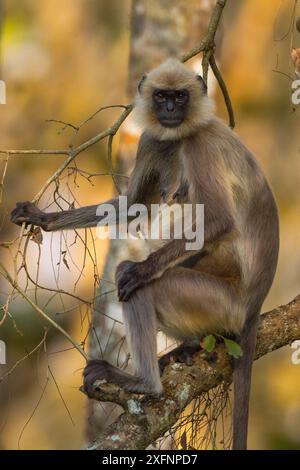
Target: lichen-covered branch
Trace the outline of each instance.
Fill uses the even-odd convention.
[[[216,386],[222,381],[231,382],[232,372],[232,361],[222,345],[218,345],[212,353],[202,351],[195,355],[194,362],[192,366],[175,363],[167,367],[163,377],[164,393],[161,398],[156,399],[128,393],[113,385],[95,382],[94,398],[100,401],[116,402],[124,408],[124,413],[99,436],[97,440],[90,444],[89,448],[100,450],[125,449],[144,449],[160,437],[176,423],[181,413],[192,400]],[[256,359],[286,345],[300,338],[300,294],[291,302],[262,315],[258,335]]]

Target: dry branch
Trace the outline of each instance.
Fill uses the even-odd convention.
[[[226,352],[224,346],[220,345],[211,353],[203,351],[195,355],[193,367],[175,363],[167,367],[163,376],[164,394],[160,399],[150,399],[140,395],[136,395],[125,392],[116,386],[95,381],[94,398],[100,401],[111,402],[121,405],[124,409],[124,413],[97,438],[89,447],[96,450],[127,449],[140,450],[146,448],[164,434],[175,425],[181,413],[192,400],[218,385],[221,381],[231,382],[232,372],[232,362],[230,357]],[[259,329],[256,353],[256,360],[264,355],[291,343],[300,338],[300,295],[290,302],[262,315]]]
[[[213,50],[215,46],[214,42],[216,33],[218,28],[223,11],[226,5],[227,0],[218,0],[212,13],[208,28],[206,35],[199,45],[186,54],[182,58],[182,62],[185,62],[189,60],[193,57],[201,52],[207,51],[209,50]]]
[[[209,63],[223,95],[223,96],[226,106],[228,112],[229,120],[229,126],[233,129],[235,126],[235,121],[233,108],[226,84],[218,67],[215,58],[213,54],[209,57]]]
[[[57,323],[48,315],[31,300],[24,290],[21,289],[19,285],[15,282],[6,269],[3,264],[0,263],[0,273],[11,285],[14,289],[18,291],[25,300],[30,304],[32,308],[65,337],[75,348],[86,360],[88,360],[88,356],[77,342]]]

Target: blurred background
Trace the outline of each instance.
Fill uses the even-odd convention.
[[[39,0],[0,0],[2,11],[2,30],[0,38],[0,79],[5,80],[7,89],[6,105],[0,105],[0,149],[58,149],[81,143],[110,126],[122,112],[119,108],[102,111],[75,132],[73,127],[48,120],[64,121],[77,127],[101,106],[129,103],[127,82],[130,46],[132,4],[130,0]],[[236,130],[258,159],[271,183],[279,206],[281,223],[281,246],[278,270],[274,284],[265,304],[265,310],[290,301],[300,292],[300,225],[299,214],[300,192],[300,159],[299,108],[291,105],[291,82],[295,77],[290,58],[291,46],[300,47],[300,34],[291,28],[292,15],[300,12],[300,2],[293,0],[229,0],[224,13],[218,61],[233,103],[236,120]],[[50,329],[29,304],[12,290],[7,282],[0,279],[1,302],[5,307],[0,313],[0,339],[7,344],[7,365],[0,365],[0,449],[78,449],[84,445],[88,422],[87,399],[78,391],[84,359],[55,329]],[[64,155],[0,155],[0,186],[1,204],[0,225],[0,260],[11,274],[21,267],[17,280],[31,298],[86,348],[91,316],[90,308],[100,281],[109,244],[95,237],[95,231],[59,234],[43,234],[43,239],[26,239],[22,243],[23,262],[18,253],[20,230],[9,222],[9,214],[17,201],[30,200],[41,190],[47,180],[65,161]],[[259,360],[254,367],[250,422],[250,449],[300,449],[300,366],[291,365],[292,348],[286,347]],[[64,207],[96,203],[109,198],[115,192],[107,160],[106,142],[102,141],[79,156],[42,197],[40,207]],[[121,146],[136,148],[136,132],[131,122],[123,132],[122,143],[119,136],[114,139],[113,156],[116,161]],[[219,115],[227,119],[222,97],[211,79],[210,93],[216,98]],[[214,1],[202,0],[203,17],[207,18]],[[178,35],[185,26],[177,10]],[[106,334],[101,346],[106,348],[112,333]],[[196,27],[196,23],[190,25],[191,35]],[[145,4],[151,10],[151,0]]]

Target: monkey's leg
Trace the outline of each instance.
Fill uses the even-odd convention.
[[[164,332],[169,336],[182,340],[204,334],[228,331],[240,331],[244,319],[243,310],[239,305],[237,293],[230,283],[209,274],[182,267],[176,267],[166,271],[162,277],[135,291],[131,296],[128,302],[123,303],[125,325],[127,334],[126,335],[132,357],[135,375],[131,375],[109,364],[105,361],[90,361],[85,369],[84,376],[84,383],[87,393],[91,395],[94,382],[99,379],[122,386],[126,390],[139,393],[159,394],[162,390],[156,351],[156,321],[157,317]]]
[[[175,267],[166,271],[161,278],[150,284],[158,321],[158,326],[169,336],[182,341],[199,336],[216,333],[239,333],[243,326],[245,318],[245,309],[240,299],[238,285],[223,278],[205,272],[183,267]]]
[[[156,337],[157,333],[156,316],[150,290],[148,286],[138,290],[131,296],[129,301],[123,304],[123,313],[126,330],[126,336],[132,358],[134,370],[134,375],[129,374],[115,367],[103,360],[97,360],[89,361],[84,371],[84,387],[88,395],[92,396],[93,385],[96,380],[104,380],[110,383],[116,384],[129,391],[138,393],[159,394],[162,389],[157,358]]]
[[[193,355],[201,349],[200,342],[200,338],[195,338],[186,340],[180,345],[169,352],[160,357],[158,362],[159,364],[160,374],[162,375],[164,370],[167,365],[169,365],[172,360],[175,362],[185,363],[187,365],[192,365],[193,361]]]

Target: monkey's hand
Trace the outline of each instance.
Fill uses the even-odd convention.
[[[15,209],[11,213],[11,222],[12,222],[18,225],[26,224],[26,226],[31,225],[40,226],[38,227],[46,228],[46,214],[36,207],[36,205],[28,201],[24,202],[18,202]]]
[[[189,186],[187,181],[182,181],[179,187],[173,195],[172,198],[173,200],[177,200],[177,202],[183,202],[186,198],[188,196],[188,192]]]
[[[116,273],[116,281],[118,292],[118,296],[119,300],[124,302],[128,301],[133,292],[139,288],[145,285],[153,279],[152,273],[150,268],[146,266],[146,262],[135,262],[127,260],[120,263],[117,268]]]

